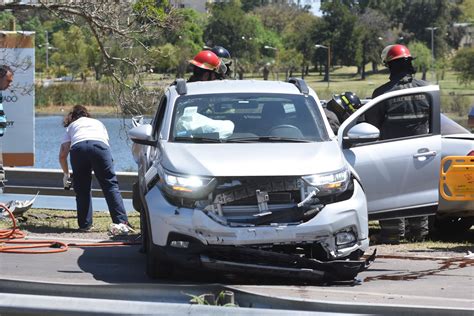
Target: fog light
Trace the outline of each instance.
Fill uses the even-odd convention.
[[[356,240],[356,238],[353,232],[340,232],[336,234],[336,245],[343,245],[355,242]]]
[[[170,245],[171,247],[180,248],[188,248],[189,244],[189,242],[187,241],[171,241]]]

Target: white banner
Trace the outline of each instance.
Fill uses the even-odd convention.
[[[5,131],[5,135],[1,138],[2,144],[4,166],[34,166],[35,140],[35,89],[34,85],[35,71],[35,63],[34,32],[20,32],[0,31],[0,64],[4,64],[11,67],[14,73],[13,82],[9,88],[2,92],[3,98],[2,102],[7,119],[7,127]]]

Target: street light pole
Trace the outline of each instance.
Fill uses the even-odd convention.
[[[274,50],[275,52],[275,64],[277,63],[278,59],[278,48],[273,47],[271,46],[265,45],[264,48],[267,49]],[[276,79],[278,82],[279,78],[278,71],[279,70],[277,66],[276,69]]]
[[[330,80],[330,76],[329,72],[330,64],[330,45],[329,43],[328,46],[326,46],[318,44],[313,45],[317,48],[322,48],[327,50],[327,62],[326,75],[328,86],[329,88]]]
[[[45,31],[46,39],[46,71],[48,71],[49,63],[49,46],[48,31]]]
[[[427,27],[424,29],[432,31],[431,32],[431,53],[432,57],[431,64],[432,80],[434,80],[434,31],[439,28],[437,27]]]

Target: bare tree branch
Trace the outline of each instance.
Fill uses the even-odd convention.
[[[25,10],[45,10],[54,16],[68,23],[82,27],[87,25],[98,44],[99,49],[103,57],[107,76],[111,77],[112,92],[122,113],[141,114],[148,112],[156,101],[157,96],[161,95],[163,88],[158,86],[152,89],[144,85],[144,79],[153,63],[147,53],[150,48],[148,42],[155,40],[166,30],[174,28],[179,21],[174,10],[170,8],[159,8],[152,6],[146,1],[137,1],[133,4],[127,1],[110,0],[96,1],[91,0],[77,1],[56,1],[38,0],[38,4],[29,4],[23,5],[16,3],[11,3],[0,5],[0,9]]]

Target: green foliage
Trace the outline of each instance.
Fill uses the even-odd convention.
[[[152,21],[155,20],[159,20],[163,19],[166,14],[166,11],[169,6],[169,2],[166,0],[162,0],[158,1],[154,0],[137,0],[133,6],[133,10],[143,18],[141,19],[147,19]]]
[[[230,294],[228,293],[232,293],[232,292],[223,290],[224,291],[219,292],[217,296],[217,298],[213,293],[197,295],[187,294],[185,294],[191,297],[190,303],[192,304],[203,305],[222,306],[227,307],[239,307],[238,305],[234,303],[230,303],[226,302],[226,296]]]
[[[452,66],[454,70],[458,72],[458,80],[460,83],[465,85],[470,84],[470,82],[474,80],[474,48],[464,48],[459,50],[456,54],[452,61]]]
[[[464,0],[460,5],[460,10],[462,13],[461,21],[472,22],[474,22],[474,1],[470,0]]]
[[[60,31],[53,34],[53,39],[52,43],[56,50],[51,56],[51,61],[53,62],[56,69],[56,74],[59,75],[59,70],[61,66],[65,67],[68,73],[75,77],[81,72],[85,71],[87,68],[88,55],[87,57],[87,45],[85,37],[81,29],[77,26],[72,25],[67,32]]]
[[[262,29],[258,24],[259,20],[249,16],[241,9],[239,1],[232,0],[224,3],[216,3],[211,6],[211,16],[205,32],[205,41],[208,46],[220,45],[226,47],[234,57],[240,58],[257,55],[258,47],[256,39],[257,37],[257,30]]]
[[[335,1],[325,3],[322,7],[324,12],[323,21],[313,32],[313,42],[316,44],[331,45],[331,50],[332,60],[331,64],[352,65],[360,63],[361,59],[361,32],[356,26],[357,18],[341,0],[333,0]]]
[[[303,64],[304,57],[302,53],[299,52],[295,49],[286,49],[279,52],[279,68],[281,68],[287,72],[291,72],[301,68]]]
[[[285,29],[283,35],[283,40],[285,44],[286,48],[295,48],[302,57],[301,65],[305,64],[309,64],[314,48],[314,44],[311,38],[311,33],[315,27],[318,18],[311,14],[306,12],[301,12]]]
[[[54,84],[47,87],[41,86],[36,86],[35,91],[35,103],[37,107],[54,106],[73,106],[79,104],[87,106],[87,105],[102,106],[106,105],[109,106],[115,104],[110,94],[110,88],[108,85],[95,83],[61,83],[59,84]]]
[[[413,62],[413,64],[417,72],[421,72],[426,73],[427,70],[430,69],[431,63],[431,50],[423,43],[421,42],[415,41],[411,43],[408,47],[411,53],[415,58]]]
[[[10,12],[4,11],[6,12],[0,12],[0,30],[11,30],[11,22],[16,20],[15,16]],[[20,30],[21,28],[18,24],[17,26],[17,30]]]
[[[389,27],[389,22],[387,17],[382,12],[368,8],[359,17],[357,24],[357,28],[361,31],[362,45],[361,68],[362,72],[361,75],[363,80],[365,77],[365,66],[368,62],[378,64],[380,61],[380,54],[384,47],[384,43],[381,39],[385,36],[385,32]]]
[[[455,95],[450,98],[449,108],[449,112],[454,113],[464,118],[469,111],[470,105],[469,98],[464,96],[459,95]]]
[[[179,60],[176,57],[178,53],[179,48],[169,43],[162,46],[154,48],[150,51],[151,56],[154,61],[156,65],[156,71],[164,73],[168,73],[176,71],[179,64]]]
[[[283,4],[279,5],[271,4],[254,9],[253,14],[257,15],[260,19],[262,23],[265,28],[271,30],[276,33],[281,34],[288,25],[293,22],[296,17],[300,14],[304,12],[297,7]]]

